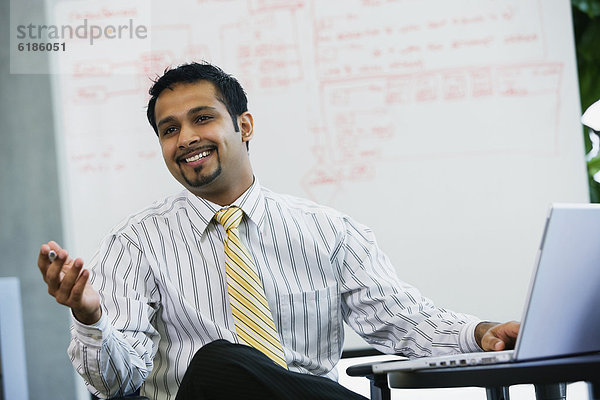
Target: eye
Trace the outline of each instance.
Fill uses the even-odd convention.
[[[167,136],[173,133],[177,130],[177,128],[173,126],[169,126],[162,131],[162,135],[160,136]]]
[[[209,115],[200,115],[196,118],[195,122],[198,123],[202,123],[207,121],[213,118]]]

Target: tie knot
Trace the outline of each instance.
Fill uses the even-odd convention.
[[[227,207],[229,208],[224,208],[218,211],[215,215],[216,220],[223,226],[226,231],[238,228],[242,218],[243,212],[240,208],[236,207]]]

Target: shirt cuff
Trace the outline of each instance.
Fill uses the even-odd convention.
[[[72,319],[72,335],[82,342],[89,346],[101,347],[103,339],[109,333],[110,325],[105,317],[104,313],[102,313],[101,317],[96,323],[89,325],[84,324],[79,321],[71,313]]]
[[[475,330],[477,325],[482,321],[476,320],[467,323],[459,333],[459,348],[462,353],[480,352],[484,350],[477,344],[475,337]]]

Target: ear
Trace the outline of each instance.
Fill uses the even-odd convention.
[[[248,142],[253,136],[253,118],[251,112],[243,112],[238,118],[238,123],[240,130],[241,134],[242,142]]]

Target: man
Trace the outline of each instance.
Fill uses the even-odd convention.
[[[398,280],[389,260],[378,247],[371,231],[340,212],[297,198],[276,194],[261,186],[253,174],[247,147],[253,136],[253,117],[248,111],[245,93],[237,81],[213,65],[192,63],[166,72],[151,88],[147,119],[157,133],[165,162],[172,175],[186,188],[183,192],[160,201],[127,219],[106,237],[88,272],[80,259],[73,260],[55,241],[41,246],[38,263],[51,295],[60,303],[70,307],[74,318],[69,353],[74,365],[94,394],[101,396],[121,395],[138,390],[152,399],[222,398],[243,394],[244,398],[362,398],[336,384],[336,365],[343,349],[343,320],[380,351],[416,356],[481,350],[499,350],[513,346],[518,330],[518,323],[494,324],[436,307],[412,287]],[[59,255],[53,263],[47,257],[51,249]]]

